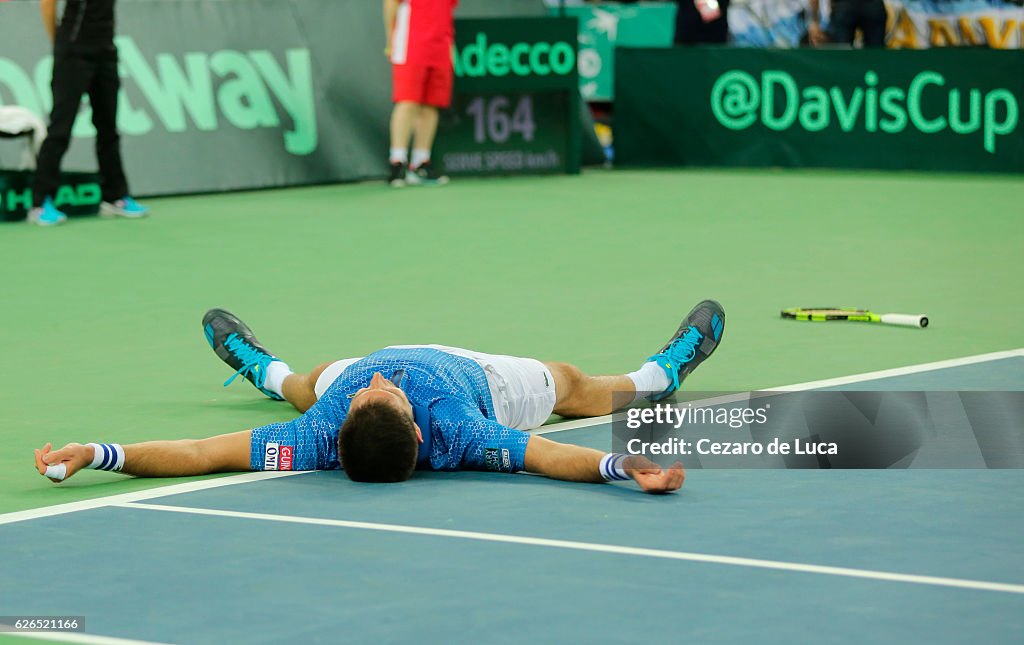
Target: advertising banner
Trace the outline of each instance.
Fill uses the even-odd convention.
[[[63,172],[60,185],[54,197],[55,206],[68,216],[85,215],[93,215],[98,213],[102,195],[98,174],[92,173]],[[33,197],[31,188],[33,173],[29,171],[10,171],[0,170],[0,221],[15,221],[25,218],[29,209],[33,206]]]
[[[505,18],[457,20],[454,60],[455,85],[452,109],[442,114],[434,156],[445,173],[451,175],[580,172],[580,137],[577,65],[576,20],[572,18]]]
[[[564,8],[566,15],[578,18],[578,24],[580,93],[585,101],[610,101],[614,99],[614,51],[617,46],[638,47],[671,47],[673,43],[677,7],[673,2],[642,2],[627,4],[612,2],[603,2],[580,6],[568,6]],[[554,15],[558,15],[562,9],[556,6],[550,6],[549,11]]]
[[[118,3],[118,46],[122,79],[118,116],[127,174],[135,194],[162,194],[315,183],[383,175],[389,109],[390,71],[383,50],[379,6],[352,2],[325,3],[314,0],[201,0],[194,2],[158,0]],[[51,107],[52,50],[40,23],[37,3],[7,3],[0,6],[0,105],[20,105],[46,118]],[[92,113],[84,100],[65,168],[94,169]],[[369,58],[366,51],[382,52]]]
[[[139,196],[243,189],[357,180],[387,176],[388,126],[391,109],[391,69],[385,54],[381,3],[364,0],[153,0],[117,3],[117,36],[122,82],[118,119],[126,169],[132,192]],[[19,105],[48,120],[51,107],[52,48],[41,23],[38,2],[0,2],[0,105]],[[84,100],[63,169],[75,171],[95,171],[94,134],[88,100]],[[541,2],[474,0],[463,3],[458,15],[472,16],[545,15]],[[561,72],[547,76],[535,69],[523,91],[547,91],[575,77],[575,37],[570,54],[553,62]],[[556,125],[546,117],[554,99],[546,96],[536,104],[536,136],[543,139],[554,127],[567,128],[562,110]],[[0,168],[19,167],[22,150],[16,146],[0,147]],[[576,148],[561,148],[559,165],[579,156],[579,131],[569,134]],[[493,92],[520,76],[514,66],[484,91]],[[504,105],[482,105],[482,116],[504,113]],[[502,37],[513,43],[532,40],[534,35],[509,33]],[[513,102],[508,124],[518,126]],[[539,52],[536,61],[543,67],[548,59]],[[535,27],[522,22],[518,29]]]
[[[1024,172],[1024,130],[1020,125],[1024,86],[1024,52],[976,49],[908,51],[867,50],[845,51],[720,49],[716,48],[675,50],[618,50],[617,67],[616,152],[619,165],[712,165],[864,168],[922,170]]]

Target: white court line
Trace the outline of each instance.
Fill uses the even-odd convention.
[[[154,488],[145,490],[38,508],[8,513],[0,515],[0,525],[16,522],[105,507],[124,503],[204,490],[226,486],[253,482],[299,474],[302,471],[266,471],[245,473],[221,478],[203,480]]]
[[[1024,357],[1024,348],[1015,349],[915,365],[853,375],[761,389],[755,391],[774,392],[793,392],[824,388],[895,377],[992,361],[1015,357]],[[612,423],[612,414],[545,426],[531,433],[540,435]]]
[[[609,424],[612,422],[612,415],[604,415],[604,416],[584,418],[575,420],[547,425],[535,430],[530,431],[531,434],[541,435],[570,430],[591,427],[596,425]]]
[[[0,634],[7,636],[24,637],[24,638],[91,645],[167,645],[159,642],[135,640],[104,636],[94,635],[78,632],[29,632],[7,631]]]
[[[100,497],[87,500],[8,513],[0,515],[0,525],[107,506],[188,492],[193,492],[235,484],[242,484],[277,477],[299,474],[306,471],[270,471],[259,473],[246,473],[233,476],[154,488],[139,492]],[[828,379],[766,389],[765,391],[799,391],[845,384],[991,361],[1020,356],[1024,356],[1024,348],[1015,349],[867,373],[846,377]],[[596,417],[554,424],[531,432],[540,435],[611,423],[611,415]]]
[[[1024,357],[1024,348],[977,355],[879,371],[856,375],[822,380],[801,384],[769,388],[772,391],[799,391],[850,384],[870,380],[889,378],[930,371],[945,369],[1015,357]]]
[[[1024,594],[1024,585],[897,573],[880,571],[706,554],[521,536],[342,520],[315,518],[139,503],[124,503],[115,505],[123,508],[269,521],[443,537],[558,548],[623,555],[638,556],[807,573],[945,587]]]

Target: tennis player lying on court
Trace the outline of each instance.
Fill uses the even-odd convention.
[[[269,398],[287,401],[303,414],[294,420],[200,440],[156,441],[133,444],[71,444],[53,452],[49,443],[34,454],[39,473],[59,482],[84,468],[111,470],[142,477],[182,476],[248,470],[306,470],[343,468],[350,480],[372,482],[397,482],[409,479],[416,469],[450,471],[461,469],[535,473],[562,480],[589,482],[634,479],[645,492],[667,492],[681,488],[685,475],[681,463],[665,469],[642,457],[603,453],[594,449],[559,443],[524,431],[540,427],[553,412],[566,417],[600,416],[612,412],[613,393],[633,393],[633,400],[645,396],[658,400],[675,392],[686,377],[718,348],[724,328],[724,311],[716,301],[699,302],[662,349],[634,372],[618,376],[588,376],[572,365],[481,353],[442,346],[398,346],[386,348],[364,357],[323,364],[308,374],[294,374],[287,365],[265,349],[241,320],[223,309],[209,310],[202,321],[206,339],[220,358],[237,371],[225,384],[242,375]]]

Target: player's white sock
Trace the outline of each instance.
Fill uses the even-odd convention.
[[[282,389],[285,378],[293,373],[293,372],[287,364],[280,360],[276,360],[269,363],[267,367],[267,374],[264,383],[264,388],[283,398],[283,393]]]
[[[408,160],[408,150],[404,148],[390,148],[389,157],[389,163],[394,163],[399,162],[405,164]]]
[[[663,369],[655,361],[648,361],[637,371],[626,374],[633,382],[635,386],[638,398],[653,393],[657,394],[663,392],[671,385],[671,381]]]
[[[414,149],[412,152],[412,157],[410,167],[414,169],[425,162],[430,161],[430,150],[418,149]]]

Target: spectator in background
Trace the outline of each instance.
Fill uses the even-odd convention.
[[[734,0],[729,7],[730,44],[741,47],[778,48],[798,48],[807,33],[808,0]]]
[[[453,83],[452,51],[454,43],[454,10],[459,0],[384,0],[384,18],[387,41],[385,52],[392,62],[393,99],[394,103],[390,125],[390,185],[396,188],[408,184],[439,185],[448,181],[431,163],[431,153],[439,119],[439,110],[450,106]],[[412,137],[412,157],[407,156]]]
[[[862,43],[864,48],[885,47],[887,13],[883,0],[831,0],[831,10],[827,32],[820,28],[820,0],[809,0],[808,37],[810,44],[817,47],[829,42],[853,46],[856,32],[859,28],[862,34]]]
[[[41,0],[42,21],[54,46],[52,81],[53,105],[47,137],[40,149],[33,188],[34,207],[29,211],[28,222],[42,225],[62,224],[68,218],[55,205],[53,199],[60,185],[60,165],[70,143],[71,132],[84,95],[88,94],[92,110],[92,120],[96,130],[96,151],[101,179],[102,200],[100,210],[101,215],[133,218],[144,217],[149,212],[130,196],[121,158],[120,139],[117,130],[117,104],[120,85],[117,50],[114,43],[115,19],[115,0],[67,0],[63,16],[58,26],[56,20],[56,0]]]
[[[684,46],[704,44],[724,44],[728,42],[729,31],[727,15],[729,0],[676,0],[678,7],[676,19],[675,44]]]

